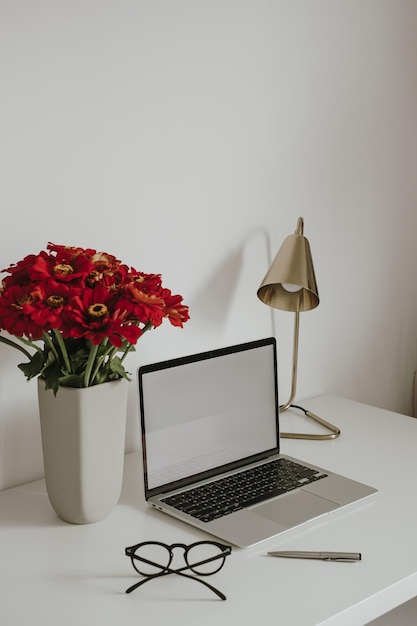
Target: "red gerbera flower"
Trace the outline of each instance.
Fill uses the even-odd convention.
[[[34,262],[36,258],[36,255],[28,255],[22,260],[6,269],[2,270],[2,272],[6,272],[10,274],[10,276],[5,277],[2,282],[3,282],[3,287],[7,287],[11,285],[16,285],[23,286],[27,285],[30,281],[30,272],[32,268]]]
[[[155,292],[146,293],[142,288],[142,283],[132,282],[124,286],[124,299],[121,299],[122,306],[128,310],[131,316],[135,318],[146,325],[149,321],[155,328],[161,324],[165,315],[165,301]]]
[[[49,280],[58,283],[81,283],[90,273],[92,269],[92,264],[89,256],[79,253],[73,254],[66,251],[55,256],[44,253],[40,253],[36,258],[30,271],[31,278],[35,281]]]
[[[0,328],[5,330],[10,334],[19,337],[27,336],[27,338],[35,340],[40,338],[44,331],[43,326],[36,323],[32,318],[33,308],[33,297],[30,286],[11,285],[7,290],[4,290],[0,299]]]
[[[182,296],[178,295],[173,295],[169,289],[162,289],[162,296],[165,300],[166,308],[165,314],[173,326],[182,327],[185,322],[189,319],[189,307],[183,304],[182,303]]]
[[[135,344],[142,333],[139,326],[131,324],[128,319],[128,311],[119,309],[112,295],[103,285],[99,284],[95,287],[86,290],[75,297],[67,308],[63,312],[63,325],[62,329],[64,336],[79,338],[84,337],[97,346],[107,337],[113,346],[121,347],[124,338],[129,342]]]
[[[27,307],[33,321],[46,330],[55,329],[60,329],[62,324],[62,312],[77,294],[78,290],[67,286],[66,284],[61,284],[50,281],[46,281],[37,285],[31,293],[32,301]]]

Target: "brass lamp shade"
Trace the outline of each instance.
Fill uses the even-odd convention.
[[[299,217],[296,232],[285,239],[257,292],[259,299],[266,304],[277,309],[294,312],[301,312],[311,310],[318,306],[319,298],[315,275],[309,242],[303,234],[303,219]]]

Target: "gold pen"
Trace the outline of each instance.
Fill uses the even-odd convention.
[[[275,551],[271,552],[268,552],[268,555],[276,557],[307,559],[313,559],[326,561],[345,562],[357,562],[361,560],[361,553],[343,552],[326,552],[322,551],[318,552],[310,551]]]

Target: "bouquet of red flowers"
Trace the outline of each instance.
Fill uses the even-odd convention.
[[[47,386],[56,393],[60,385],[70,387],[87,387],[128,376],[122,361],[145,331],[160,325],[166,317],[172,325],[180,327],[189,319],[188,307],[182,303],[182,296],[173,294],[162,286],[161,276],[157,274],[146,274],[124,265],[112,255],[90,249],[49,244],[45,251],[27,257],[3,271],[9,274],[2,282],[0,293],[0,328],[18,339],[19,343],[0,334],[0,341],[16,348],[25,354],[30,362],[18,365],[28,380],[38,375],[43,377]]]

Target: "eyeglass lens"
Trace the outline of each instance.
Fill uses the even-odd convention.
[[[142,575],[149,576],[159,574],[169,568],[173,560],[175,548],[181,548],[187,565],[194,573],[201,576],[205,576],[214,574],[220,570],[224,563],[227,553],[224,553],[222,546],[218,544],[209,542],[199,542],[188,547],[180,545],[168,546],[155,542],[147,542],[137,546],[134,550],[132,556],[132,563],[137,572]]]
[[[187,564],[194,573],[202,576],[214,574],[220,570],[224,563],[226,555],[220,556],[222,553],[222,547],[216,544],[205,542],[206,543],[195,544],[189,547],[185,554],[185,559]]]
[[[136,558],[132,558],[132,564],[138,573],[147,576],[152,576],[160,573],[166,569],[170,565],[172,558],[167,546],[152,542],[148,542],[137,547],[134,552]]]

